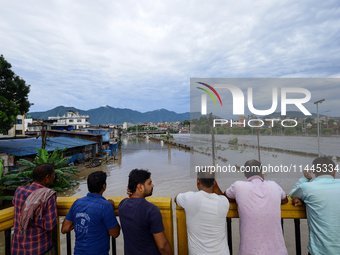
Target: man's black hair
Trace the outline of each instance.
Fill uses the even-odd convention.
[[[52,175],[54,170],[54,166],[51,164],[45,163],[36,166],[33,171],[33,180],[38,182],[42,182],[47,175]]]
[[[325,175],[331,175],[333,172],[336,166],[334,162],[330,159],[327,157],[319,157],[315,159],[314,158],[313,163],[314,173],[316,176]]]
[[[98,193],[103,189],[103,185],[107,182],[106,181],[107,176],[105,172],[101,171],[97,171],[92,173],[88,176],[87,182],[89,193]]]
[[[207,188],[209,188],[213,186],[215,177],[215,173],[214,172],[210,172],[210,169],[208,169],[208,170],[204,172],[202,171],[197,172],[197,177],[202,185]]]
[[[244,169],[246,177],[249,178],[256,175],[260,175],[260,174],[262,170],[262,166],[260,162],[256,160],[252,159],[254,160],[248,160],[244,165],[245,168]]]
[[[149,171],[141,169],[134,169],[129,173],[128,188],[132,194],[133,193],[137,190],[136,189],[138,184],[145,184],[146,180],[150,178],[151,174]]]

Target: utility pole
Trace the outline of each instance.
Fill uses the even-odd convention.
[[[318,104],[323,102],[324,101],[326,100],[324,99],[322,99],[313,103],[316,104],[317,110],[317,125],[318,141],[318,157],[320,157],[320,134],[319,121],[319,117]]]
[[[258,152],[259,162],[261,162],[260,155],[260,150],[259,137],[259,131],[261,130],[257,129],[257,134],[258,148]]]
[[[45,135],[44,123],[44,119],[42,119],[42,127],[41,131],[42,141],[42,149],[45,149],[46,145],[46,138],[47,132]]]
[[[167,132],[167,140],[169,143],[170,139],[170,128],[168,125]]]
[[[211,114],[210,112],[209,119],[210,123],[212,127],[212,153],[213,165],[215,168],[215,146],[214,133],[213,118],[212,112]]]

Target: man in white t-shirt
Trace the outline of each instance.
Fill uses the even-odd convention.
[[[188,238],[188,242],[189,254],[202,255],[212,254],[217,255],[229,255],[229,250],[226,235],[226,218],[229,208],[229,204],[228,199],[224,196],[213,193],[214,173],[208,172],[198,172],[197,179],[197,187],[200,192],[191,192],[193,191],[178,194],[175,199],[176,204],[184,208],[185,209]]]

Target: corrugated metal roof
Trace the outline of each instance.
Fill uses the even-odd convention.
[[[95,133],[81,132],[69,131],[53,130],[47,130],[44,132],[52,133],[56,133],[71,134],[78,135],[93,136],[102,136],[104,135],[99,133],[93,134]]]
[[[41,148],[42,141],[40,137],[40,139],[24,139],[6,140],[0,141],[0,152],[6,153],[18,156],[25,156],[37,154],[38,152],[35,148]],[[48,138],[46,145],[46,150],[49,152],[53,151],[57,146],[59,149],[68,148],[73,148],[92,144],[96,144],[97,142],[73,138],[65,137],[56,137],[54,138]]]

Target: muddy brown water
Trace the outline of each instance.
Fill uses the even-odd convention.
[[[151,177],[155,186],[153,192],[154,197],[175,197],[178,193],[192,190],[197,191],[195,176],[190,170],[196,165],[208,164],[212,161],[211,156],[203,154],[211,145],[210,136],[201,136],[191,140],[189,135],[175,135],[175,142],[195,146],[195,150],[203,153],[192,152],[164,145],[146,140],[124,137],[122,149],[115,154],[119,159],[93,169],[87,168],[83,165],[79,165],[80,175],[74,178],[80,183],[75,187],[58,193],[58,197],[67,196],[81,197],[87,194],[86,178],[92,172],[101,170],[107,173],[107,189],[103,196],[117,197],[126,196],[127,177],[130,171],[136,168],[147,169],[152,173]],[[217,164],[228,166],[241,165],[248,159],[258,158],[258,150],[250,147],[236,146],[228,146],[227,141],[233,136],[216,136],[216,146],[221,145],[216,155],[229,160],[225,162],[217,160]],[[310,137],[289,138],[285,137],[260,137],[261,146],[267,146],[287,149],[291,147],[297,150],[315,153],[315,147],[317,153],[317,143],[315,139]],[[310,165],[314,157],[272,151],[263,149],[260,153],[261,160],[264,164],[281,165]],[[300,171],[287,173],[265,173],[265,179],[276,181],[288,194],[301,175]],[[289,254],[295,254],[294,224],[293,220],[285,220],[284,225],[285,241]],[[339,138],[322,138],[321,149],[326,154],[339,156],[338,144]],[[237,173],[220,174],[217,178],[221,188],[225,191],[234,181],[244,179],[242,173]],[[301,220],[301,238],[302,254],[307,254],[308,234],[307,220]],[[233,254],[237,254],[239,242],[238,219],[233,219]],[[256,136],[238,136],[239,143],[256,144]],[[117,254],[123,254],[123,234],[117,240]],[[61,235],[61,254],[66,254],[66,237]],[[0,254],[4,254],[4,233],[0,233]],[[177,238],[175,229],[175,242]]]

